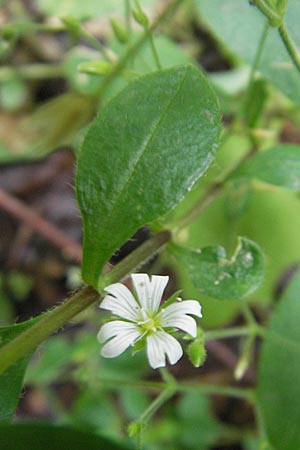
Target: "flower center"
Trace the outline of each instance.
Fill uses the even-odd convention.
[[[140,326],[142,334],[148,334],[157,332],[157,328],[161,325],[160,324],[156,317],[152,318],[147,316],[147,315],[146,314],[143,318],[144,320],[139,322],[138,325]]]

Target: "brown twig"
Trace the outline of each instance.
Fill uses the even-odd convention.
[[[27,224],[30,228],[34,230],[50,242],[68,255],[75,261],[79,263],[81,262],[82,254],[81,246],[77,243],[67,237],[58,229],[43,218],[34,210],[15,197],[0,188],[0,207],[18,219]]]

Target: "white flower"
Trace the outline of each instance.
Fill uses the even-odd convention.
[[[152,276],[151,282],[147,274],[132,274],[131,276],[137,297],[137,301],[128,288],[120,283],[113,284],[105,288],[107,294],[99,307],[110,311],[123,320],[113,320],[103,325],[98,334],[98,339],[100,343],[106,342],[101,351],[101,355],[108,358],[112,358],[118,356],[125,351],[128,347],[133,346],[140,340],[145,340],[147,347],[147,355],[151,367],[155,369],[166,365],[166,355],[170,364],[175,364],[182,356],[183,352],[180,344],[173,336],[163,329],[168,328],[173,328],[182,330],[196,338],[197,325],[195,320],[189,314],[201,317],[201,307],[198,301],[192,300],[183,301],[179,299],[164,308],[160,306],[164,290],[169,280],[169,276]]]

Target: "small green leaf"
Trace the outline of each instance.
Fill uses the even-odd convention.
[[[196,287],[202,292],[218,299],[238,299],[247,296],[253,292],[258,288],[262,281],[264,273],[264,264],[262,252],[255,242],[240,236],[237,247],[232,257],[228,259],[224,248],[219,246],[210,246],[194,251],[178,246],[173,246],[171,250],[182,265],[185,265],[186,269],[189,273],[191,279]]]
[[[1,445],[2,449],[25,450],[61,450],[62,448],[76,450],[81,450],[85,449],[92,450],[128,450],[128,448],[109,439],[104,437],[70,428],[44,423],[33,424],[13,424],[15,425],[6,424],[0,425]]]
[[[77,196],[83,219],[84,236],[83,245],[83,277],[86,282],[96,287],[99,274],[104,265],[111,256],[140,226],[155,220],[164,215],[177,205],[210,165],[216,151],[220,130],[220,116],[217,101],[206,80],[198,69],[189,64],[143,76],[132,82],[108,104],[104,107],[89,129],[79,155],[76,180]]]
[[[299,299],[300,285],[300,275],[298,271],[287,288],[273,315],[266,334],[261,352],[258,376],[258,402],[267,437],[276,450],[295,450],[300,448],[300,410],[299,406],[300,392],[300,328],[299,324],[300,316],[300,303]]]
[[[236,170],[232,176],[235,178],[242,177],[254,178],[267,183],[277,186],[283,187],[295,191],[300,191],[300,145],[282,144],[256,154]]]
[[[30,353],[0,375],[0,423],[10,421],[15,412],[17,404],[22,387],[23,380],[26,368],[32,354]],[[3,346],[35,323],[40,317],[18,324],[0,328],[0,347]]]

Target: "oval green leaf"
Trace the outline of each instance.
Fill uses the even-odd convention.
[[[14,414],[22,387],[24,375],[26,370],[27,365],[31,357],[31,353],[23,358],[0,375],[0,423],[10,421]],[[3,327],[0,328],[0,348],[6,344],[35,323],[41,316],[37,317],[37,318],[15,325]]]
[[[1,448],[8,450],[59,450],[63,449],[82,450],[127,450],[129,448],[114,442],[109,439],[93,434],[81,431],[67,427],[57,426],[45,423],[35,424],[5,424],[0,425],[1,444]]]
[[[293,278],[276,309],[269,325],[264,341],[261,352],[258,375],[258,402],[267,437],[276,450],[295,450],[300,448],[300,409],[299,405],[300,397],[300,328],[299,324],[300,310],[299,294],[300,290],[300,275],[299,270]]]
[[[143,76],[131,83],[104,108],[91,126],[84,141],[78,160],[76,182],[77,196],[82,215],[84,232],[83,247],[83,277],[85,281],[95,287],[101,270],[110,257],[140,226],[155,220],[164,215],[177,205],[208,167],[212,160],[217,147],[220,130],[220,115],[217,100],[206,80],[196,67],[185,65]]]
[[[259,286],[263,280],[264,270],[264,261],[262,253],[257,244],[246,238],[240,237],[235,251],[232,257],[228,259],[224,248],[220,246],[210,246],[194,251],[182,247],[176,246],[172,247],[172,251],[181,264],[185,266],[194,285],[202,292],[214,298],[223,300],[230,299],[240,299],[253,293]]]
[[[300,191],[300,145],[282,144],[256,154],[237,169],[232,176],[235,178],[239,177],[254,178],[273,185],[283,187],[295,191]]]

